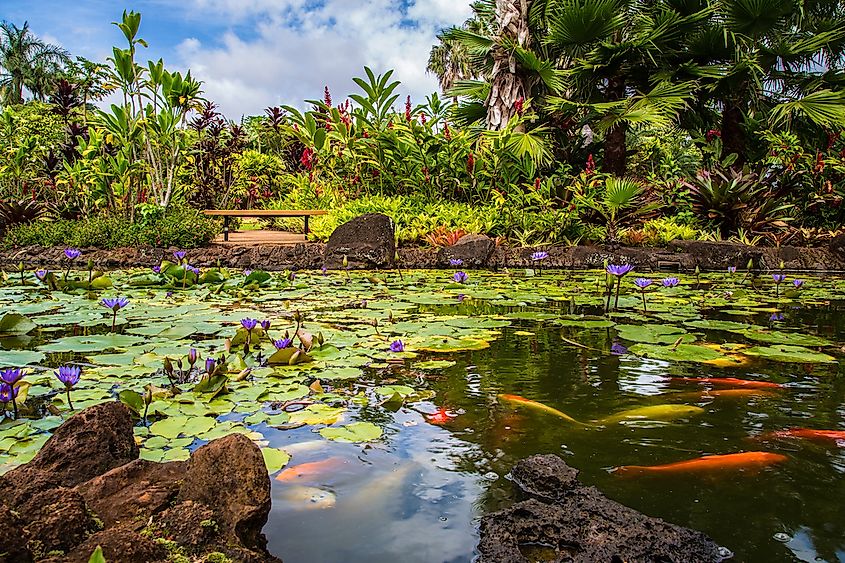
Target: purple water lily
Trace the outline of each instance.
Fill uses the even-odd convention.
[[[151,268],[154,273],[159,274],[161,273],[161,267],[160,265],[156,265]]]
[[[1,382],[11,386],[15,384],[23,378],[25,374],[25,371],[20,369],[14,368],[10,368],[12,369],[7,369],[0,372],[0,380]]]
[[[612,264],[607,266],[606,271],[608,274],[613,275],[618,277],[622,277],[626,275],[631,272],[634,268],[633,266],[628,264],[622,265],[614,265]]]
[[[258,321],[256,319],[248,318],[243,318],[241,322],[242,327],[246,329],[247,331],[251,331],[258,325]]]
[[[185,268],[186,270],[191,272],[198,276],[200,275],[200,269],[196,267],[190,265],[186,265]]]
[[[71,398],[71,389],[80,381],[82,369],[77,366],[61,366],[58,370],[54,372],[56,376],[64,385],[66,390],[68,405],[71,411],[74,410]]]
[[[454,267],[458,267],[463,265],[463,260],[461,259],[450,259],[449,262],[450,262],[450,266]]]
[[[43,282],[46,278],[49,272],[48,270],[41,269],[34,272],[37,279]]]
[[[265,319],[260,322],[260,326],[265,332],[268,331],[271,325],[271,321],[269,319]]]
[[[328,268],[324,265],[321,269],[322,275],[325,276],[327,275]]]
[[[187,255],[187,251],[180,250],[178,251],[173,252],[173,256],[179,261],[180,261],[184,260]]]
[[[773,281],[777,284],[783,283],[786,279],[786,275],[782,274],[773,274],[772,277]]]
[[[129,299],[126,297],[120,297],[116,298],[105,298],[101,300],[101,305],[107,308],[112,310],[113,314],[113,319],[111,331],[114,332],[116,324],[116,318],[117,312],[121,309],[125,307],[129,304]]]
[[[638,278],[634,280],[634,284],[639,288],[642,290],[648,287],[653,283],[651,279],[643,278]]]
[[[549,257],[549,253],[544,251],[537,251],[539,252],[534,252],[531,256],[531,260],[537,262],[545,260]]]
[[[796,289],[798,289],[802,288],[805,282],[804,280],[799,279],[795,279],[794,281],[793,279],[793,284]]]
[[[212,358],[207,358],[205,362],[205,368],[206,372],[210,377],[216,371],[217,367],[216,361]]]
[[[465,294],[459,294],[457,297],[458,302],[461,303],[465,300],[466,296]]]
[[[727,270],[729,274],[733,274],[736,273],[737,269],[735,266],[729,266],[727,269]]]
[[[672,288],[678,286],[680,283],[679,279],[675,277],[670,277],[662,280],[662,285],[667,288]]]
[[[293,343],[293,338],[283,338],[273,341],[273,344],[277,350],[285,349],[291,347]]]
[[[5,417],[6,405],[11,402],[13,406],[13,413],[14,419],[17,419],[17,407],[16,398],[20,390],[20,386],[14,386],[4,383],[0,383],[0,401],[3,405],[3,412]]]
[[[784,320],[784,317],[782,313],[773,313],[770,317],[770,322],[780,322]]]
[[[392,342],[389,348],[391,352],[397,353],[404,352],[405,348],[404,342],[400,339],[393,342]]]
[[[253,271],[250,269],[246,269],[243,271],[243,275],[246,277],[250,276],[251,275]]]
[[[463,284],[464,283],[468,280],[468,276],[465,272],[461,271],[457,271],[453,276],[453,280],[457,283]]]
[[[75,248],[68,248],[64,250],[64,252],[65,256],[70,260],[74,260],[78,258],[82,254],[80,250]]]
[[[628,354],[628,350],[625,346],[618,342],[614,342],[611,347],[610,351],[612,355],[619,356]]]

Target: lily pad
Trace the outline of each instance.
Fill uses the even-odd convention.
[[[381,437],[383,432],[381,428],[370,422],[356,422],[348,425],[337,428],[329,427],[321,429],[319,433],[326,439],[342,442],[359,443],[375,441]]]

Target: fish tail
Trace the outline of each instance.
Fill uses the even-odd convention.
[[[629,476],[640,475],[646,473],[648,468],[643,466],[629,465],[624,466],[619,466],[614,468],[611,472],[616,475]]]

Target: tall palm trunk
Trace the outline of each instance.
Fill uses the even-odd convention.
[[[486,125],[489,130],[502,130],[517,113],[515,101],[527,98],[527,88],[525,76],[520,70],[517,59],[504,43],[526,47],[530,39],[530,32],[528,22],[528,14],[531,0],[496,0],[497,39],[492,51],[494,65],[491,77],[491,92],[485,104],[487,109]]]
[[[732,100],[725,100],[723,108],[721,127],[721,136],[723,148],[721,158],[724,159],[732,154],[736,154],[737,158],[733,165],[735,167],[740,167],[745,163],[746,157],[746,143],[745,132],[743,127],[744,119],[744,113],[742,107]]]
[[[602,165],[603,171],[618,177],[624,176],[627,168],[627,125],[623,123],[617,123],[608,130],[604,143],[604,156]],[[606,95],[609,101],[615,101],[622,100],[625,95],[625,80],[619,76],[609,79]]]

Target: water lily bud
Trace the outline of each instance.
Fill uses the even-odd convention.
[[[191,348],[188,353],[187,358],[190,365],[193,366],[196,362],[198,358],[198,353],[196,349],[195,348]]]
[[[168,375],[172,375],[173,371],[173,366],[169,358],[165,357],[164,362],[164,370]]]
[[[296,310],[292,318],[298,323],[302,321],[302,316],[299,310]]]
[[[349,265],[348,258],[345,254],[342,261],[342,265],[344,268],[348,268]]]
[[[179,370],[182,371],[183,367],[183,363],[181,358],[178,358],[176,362],[176,364]]]
[[[148,386],[147,386],[144,393],[143,398],[144,404],[148,407],[151,403],[153,398],[152,389]]]
[[[319,345],[322,346],[324,342],[324,337],[322,332],[319,332],[317,335],[316,339]]]
[[[393,314],[392,310],[389,310],[388,313],[388,321],[393,324],[394,320]]]
[[[19,263],[18,268],[19,272],[23,272],[24,270],[24,265],[22,261],[20,262]]]
[[[699,276],[701,272],[700,271],[700,267],[698,266],[696,266],[695,271],[696,272],[694,272],[696,276]]]
[[[88,266],[88,270],[91,271],[94,269],[94,262],[92,258],[89,258],[87,266]]]
[[[227,353],[231,353],[231,348],[232,342],[230,338],[227,338],[224,343],[224,348],[226,352]]]
[[[750,271],[753,269],[753,259],[749,259],[749,260],[746,267],[747,270]]]
[[[781,260],[779,264],[779,269],[782,270],[785,268],[785,264],[783,260]]]
[[[297,364],[300,356],[301,356],[301,354],[300,350],[296,350],[291,356],[291,357],[288,362],[288,365],[292,366]]]

